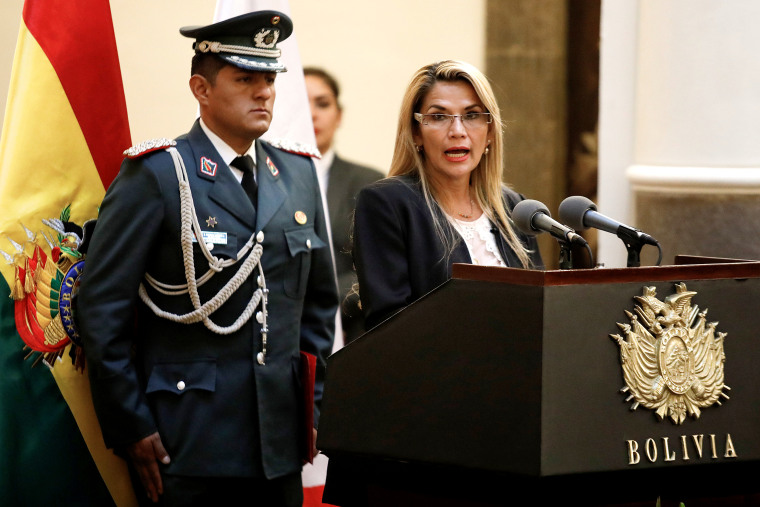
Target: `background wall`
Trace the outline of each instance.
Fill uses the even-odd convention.
[[[671,264],[676,254],[760,259],[760,144],[756,141],[760,135],[760,62],[755,53],[760,44],[760,33],[756,27],[760,6],[755,0],[631,0],[624,2],[604,0],[602,14],[602,45],[599,173],[600,177],[600,211],[642,229],[658,239],[663,249],[663,264]],[[614,234],[600,236],[600,257],[625,265],[625,253]],[[652,265],[658,252],[650,246],[642,251],[642,265]]]
[[[483,69],[485,38],[485,0],[418,0],[414,1],[388,0],[381,3],[340,0],[290,0],[290,6],[303,64],[323,66],[336,75],[341,85],[344,110],[343,124],[338,133],[336,148],[343,156],[387,171],[395,139],[396,121],[402,95],[411,75],[420,67],[435,60],[449,58],[463,59]],[[178,34],[180,26],[212,22],[216,2],[209,0],[112,0],[111,6],[124,84],[133,142],[155,137],[174,137],[187,131],[195,117],[197,108],[187,86],[192,41]],[[24,0],[1,0],[0,5],[0,113],[4,114],[9,79]]]

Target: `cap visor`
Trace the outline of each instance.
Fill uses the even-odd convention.
[[[235,54],[221,53],[218,56],[227,62],[235,66],[245,70],[264,72],[286,72],[287,70],[284,64],[274,59]]]

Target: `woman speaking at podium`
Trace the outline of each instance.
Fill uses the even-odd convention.
[[[468,63],[448,60],[427,65],[416,72],[407,89],[401,107],[394,153],[388,177],[364,188],[357,197],[354,224],[354,242],[353,255],[358,277],[360,298],[368,330],[450,278],[452,263],[466,263],[534,269],[542,269],[543,265],[535,238],[522,235],[513,227],[510,215],[512,208],[524,197],[502,184],[502,126],[499,108],[488,80],[478,69]]]

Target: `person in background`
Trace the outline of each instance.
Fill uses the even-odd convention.
[[[503,144],[500,111],[488,80],[478,69],[467,63],[448,60],[427,65],[416,72],[403,98],[398,125],[396,143],[388,178],[365,187],[357,197],[355,216],[353,256],[358,276],[360,298],[368,329],[378,324],[450,278],[452,263],[465,263],[522,268],[543,268],[536,239],[519,233],[512,224],[509,212],[524,197],[503,185]]]
[[[315,160],[322,188],[326,196],[341,303],[341,319],[345,343],[352,341],[364,332],[364,319],[358,304],[358,295],[350,290],[356,281],[356,277],[351,256],[351,228],[356,195],[361,188],[384,177],[380,171],[345,160],[337,155],[333,149],[334,136],[342,120],[342,107],[339,101],[339,86],[335,78],[323,69],[315,67],[305,67],[304,73],[317,146],[322,155],[321,160]]]
[[[204,26],[184,27],[179,33],[195,40],[189,86],[200,107],[200,116],[188,133],[174,140],[156,139],[128,150],[120,171],[104,198],[93,236],[78,298],[78,312],[94,404],[107,446],[129,461],[138,498],[166,505],[232,505],[244,501],[252,505],[302,507],[301,468],[317,451],[308,441],[315,438],[325,359],[331,350],[338,299],[321,196],[312,159],[289,144],[267,143],[259,139],[271,125],[277,73],[285,71],[277,45],[292,33],[291,19],[277,11],[258,11]],[[306,405],[311,399],[301,367],[302,351],[317,357],[314,407]]]

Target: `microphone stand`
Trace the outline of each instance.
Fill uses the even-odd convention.
[[[572,254],[569,242],[563,239],[556,238],[560,247],[559,260],[559,268],[562,270],[568,269],[572,269]]]
[[[638,234],[636,230],[621,226],[617,230],[617,235],[624,243],[627,250],[627,267],[640,267],[640,253],[645,243]]]

